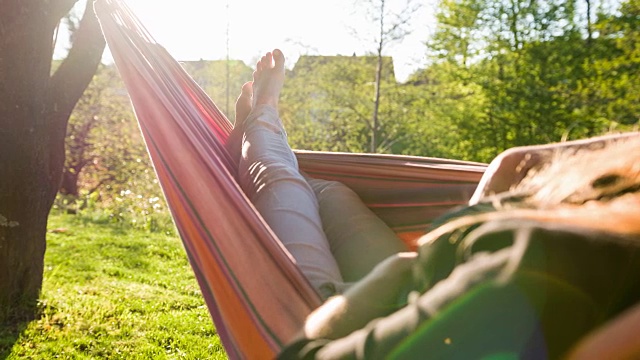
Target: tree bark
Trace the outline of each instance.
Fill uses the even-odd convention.
[[[78,184],[79,178],[79,173],[74,169],[70,168],[64,170],[61,185],[59,190],[61,194],[68,195],[76,199],[79,197],[79,188]]]
[[[380,90],[382,73],[383,57],[382,53],[384,45],[385,26],[384,22],[385,16],[385,1],[381,1],[379,24],[379,38],[377,50],[377,55],[376,74],[374,86],[374,105],[372,119],[370,153],[376,153],[378,148],[378,142],[379,118],[380,96]]]
[[[371,140],[370,149],[371,153],[376,153],[378,149],[378,132],[380,127],[379,120],[380,94],[381,81],[382,71],[382,60],[383,60],[381,51],[379,51],[377,56],[376,75],[374,86],[374,104],[372,124],[371,133]]]
[[[47,218],[60,184],[64,160],[64,139],[69,116],[78,99],[90,81],[100,61],[104,46],[104,41],[91,7],[86,11],[69,55],[54,76],[50,76],[53,49],[52,40],[56,26],[77,0],[3,0],[0,15],[0,111],[0,242],[0,323],[32,316],[40,291],[43,273]]]

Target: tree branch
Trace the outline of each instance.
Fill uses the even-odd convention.
[[[92,194],[100,188],[101,186],[110,181],[115,180],[115,176],[112,174],[109,175],[101,179],[95,186],[88,190],[88,195]]]
[[[48,1],[47,5],[43,5],[41,0],[0,0],[0,9],[2,9],[0,16],[0,37],[10,37],[15,36],[15,28],[24,20],[24,14],[32,14],[44,15],[40,18],[46,23],[44,25],[53,29],[62,17],[70,11],[73,6],[78,0],[56,0]]]
[[[50,18],[59,20],[60,19],[70,12],[70,11],[77,2],[79,0],[54,0],[49,2],[52,3],[51,7],[49,11],[50,15],[51,13]]]
[[[66,58],[52,77],[50,83],[50,105],[53,112],[52,117],[59,119],[55,121],[67,121],[70,114],[78,100],[90,82],[100,62],[105,46],[105,41],[95,14],[91,5],[91,0],[87,0],[87,6],[77,32],[74,43]]]
[[[87,0],[87,6],[77,31],[73,45],[68,55],[51,78],[49,84],[47,110],[48,119],[47,123],[50,145],[50,166],[49,170],[52,181],[52,186],[57,189],[59,184],[55,183],[61,174],[64,163],[64,140],[66,133],[66,129],[70,115],[77,102],[92,79],[100,62],[105,46],[105,41],[92,5],[92,0]]]
[[[403,134],[392,139],[390,136],[385,136],[385,138],[379,145],[378,150],[384,152],[390,151],[391,147],[398,142],[404,140],[408,138],[408,135],[404,134]]]

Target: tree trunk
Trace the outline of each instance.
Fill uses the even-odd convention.
[[[67,121],[75,104],[89,82],[100,60],[105,44],[92,11],[85,12],[73,49],[54,76],[50,76],[53,47],[52,40],[55,29],[61,17],[69,11],[76,0],[53,0],[46,2],[35,0],[10,0],[3,2],[3,10],[0,14],[0,75],[3,81],[0,85],[0,168],[2,172],[0,179],[0,323],[31,316],[37,301],[42,283],[47,217],[60,184],[64,159],[64,138]]]
[[[385,26],[384,22],[385,16],[385,1],[381,1],[380,6],[379,31],[379,37],[377,51],[377,58],[376,73],[374,87],[374,104],[372,120],[371,134],[370,153],[377,153],[378,143],[379,118],[380,94],[381,79],[382,75],[383,58],[382,53],[384,45]]]
[[[61,194],[69,195],[75,198],[79,198],[79,188],[78,183],[79,177],[79,173],[72,168],[69,168],[64,170],[61,183],[60,190],[59,190]]]
[[[382,70],[382,55],[381,50],[378,53],[377,59],[376,76],[374,87],[375,87],[373,116],[372,127],[371,132],[372,130],[370,149],[371,153],[376,153],[378,148],[378,131],[380,127],[379,120],[380,95],[380,91]]]
[[[586,10],[587,14],[586,13],[587,21],[587,33],[588,35],[587,40],[587,44],[589,47],[592,43],[593,36],[592,32],[592,28],[591,13],[592,12],[591,7],[591,0],[586,0],[586,4],[587,8]]]

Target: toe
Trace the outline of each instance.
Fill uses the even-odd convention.
[[[249,81],[244,84],[243,85],[241,91],[241,96],[250,96],[252,95],[253,81]]]
[[[268,69],[273,68],[273,56],[271,52],[268,52],[266,55],[266,68]]]
[[[252,82],[246,82],[242,87],[241,93],[236,102],[235,126],[240,126],[248,116],[252,108]]]
[[[283,70],[285,61],[284,55],[281,50],[277,49],[276,48],[273,52],[273,57],[275,64],[275,68],[279,70]]]

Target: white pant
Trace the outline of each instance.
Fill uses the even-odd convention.
[[[239,163],[239,182],[244,191],[265,220],[294,258],[298,266],[313,286],[325,297],[332,295],[344,288],[344,279],[349,282],[359,280],[381,260],[395,253],[407,250],[404,245],[387,226],[364,205],[356,194],[341,183],[305,178],[299,172],[297,160],[287,142],[287,137],[277,112],[273,107],[261,105],[254,108],[243,125],[242,153]]]

